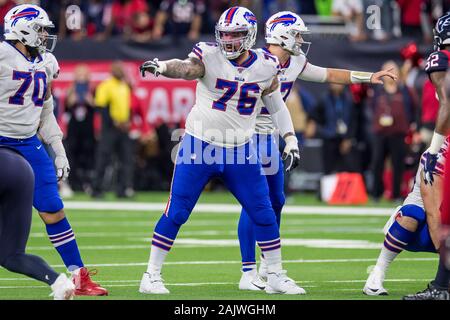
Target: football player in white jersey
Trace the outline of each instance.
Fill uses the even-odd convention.
[[[186,60],[147,61],[140,67],[143,75],[147,72],[172,78],[180,78],[190,80],[197,79],[196,102],[187,119],[185,134],[179,146],[167,208],[155,227],[147,272],[142,276],[139,292],[149,294],[164,294],[170,292],[165,288],[161,275],[161,268],[182,224],[186,222],[203,189],[211,178],[220,177],[229,189],[247,211],[255,226],[255,239],[264,253],[268,271],[266,293],[297,294],[304,294],[305,290],[300,287],[282,271],[281,244],[277,222],[269,198],[267,182],[261,173],[262,167],[253,145],[249,142],[254,130],[256,116],[260,110],[259,100],[262,100],[275,122],[286,142],[286,147],[284,151],[291,160],[293,168],[299,161],[299,152],[292,122],[279,90],[277,77],[279,65],[278,59],[269,53],[250,50],[255,42],[257,30],[257,20],[252,12],[242,7],[232,7],[224,12],[216,25],[216,43],[197,43]]]
[[[416,252],[430,252],[437,253],[437,248],[439,248],[439,238],[431,234],[438,234],[436,229],[439,225],[439,221],[433,221],[436,216],[439,220],[440,214],[440,207],[442,202],[443,180],[445,162],[448,155],[449,139],[448,136],[437,153],[438,157],[434,172],[434,184],[426,186],[425,179],[423,173],[424,167],[427,159],[426,152],[421,156],[421,161],[416,174],[413,188],[401,206],[397,208],[384,227],[385,239],[379,256],[376,264],[370,274],[363,289],[364,294],[373,296],[384,295],[389,295],[383,284],[387,270],[394,259],[404,250]],[[436,298],[444,300],[449,300],[449,294],[447,289],[441,289],[436,292]],[[431,285],[433,288],[433,281]]]
[[[280,63],[280,71],[279,75],[280,89],[284,100],[287,99],[296,80],[299,79],[307,81],[344,84],[359,83],[363,82],[377,84],[382,83],[382,77],[387,76],[395,79],[395,75],[387,71],[381,71],[374,73],[353,71],[340,69],[323,68],[309,63],[306,57],[309,50],[310,42],[304,41],[303,35],[310,33],[300,16],[290,11],[284,11],[275,14],[268,19],[266,25],[265,36],[267,47],[257,50],[276,56]],[[277,222],[279,226],[282,208],[285,203],[283,161],[285,155],[280,156],[274,134],[274,126],[271,118],[266,108],[262,108],[256,119],[256,133],[253,140],[256,144],[257,151],[261,159],[268,184],[271,203],[277,217]],[[256,271],[254,225],[243,207],[238,227],[238,232],[242,258],[242,275],[238,286],[242,290],[263,290],[265,285],[263,280],[267,275],[267,270],[263,254],[262,253],[259,275]],[[286,164],[286,172],[291,169],[289,160]]]
[[[4,41],[0,43],[0,76],[2,83],[0,90],[0,144],[13,148],[22,154],[32,167],[35,177],[33,205],[46,225],[48,236],[72,275],[77,286],[75,295],[106,295],[108,292],[90,279],[88,270],[84,267],[72,229],[64,213],[63,204],[58,192],[58,180],[67,178],[70,168],[62,142],[63,135],[53,113],[53,98],[51,94],[51,81],[58,77],[59,67],[56,59],[51,52],[56,44],[56,36],[48,34],[47,29],[54,27],[46,12],[38,6],[25,4],[11,8],[4,17]],[[54,165],[42,144],[49,144],[55,153]]]

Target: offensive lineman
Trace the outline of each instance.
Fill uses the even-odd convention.
[[[205,185],[212,177],[221,177],[229,189],[245,209],[255,225],[255,238],[264,254],[268,270],[267,293],[304,294],[305,290],[297,285],[292,279],[288,278],[282,268],[280,236],[274,212],[270,203],[267,182],[261,172],[262,168],[254,147],[249,141],[253,133],[256,115],[261,111],[258,102],[261,99],[277,125],[286,143],[285,153],[294,168],[299,162],[299,151],[290,116],[279,91],[277,75],[279,68],[278,58],[266,52],[250,50],[255,42],[257,30],[257,21],[253,13],[242,7],[232,7],[224,12],[216,25],[216,43],[197,43],[186,60],[148,61],[141,66],[141,72],[149,71],[157,76],[161,74],[170,78],[197,79],[196,102],[186,121],[186,131],[179,148],[168,202],[166,210],[157,224],[154,231],[148,267],[142,278],[139,292],[151,294],[165,294],[170,292],[165,288],[161,275],[161,268],[181,226],[186,222]]]
[[[289,11],[284,11],[272,15],[266,22],[265,36],[267,47],[259,50],[276,56],[280,63],[281,68],[279,76],[280,88],[284,100],[286,101],[296,80],[298,79],[315,82],[323,82],[343,84],[364,83],[383,84],[381,77],[388,76],[396,80],[396,76],[388,71],[381,71],[373,73],[319,67],[308,62],[306,57],[311,43],[304,41],[302,35],[310,33],[299,15]],[[281,212],[285,201],[283,163],[273,136],[274,126],[268,111],[263,107],[256,119],[256,133],[253,139],[256,143],[257,151],[261,158],[269,188],[270,200],[276,215],[278,227],[280,226]],[[256,272],[255,245],[255,234],[253,225],[244,207],[241,213],[238,230],[242,259],[242,275],[238,286],[242,290],[263,290],[265,286],[264,280],[267,276],[267,269],[264,257],[262,254],[259,273]],[[337,130],[348,130],[342,121],[337,122]],[[291,169],[288,162],[286,172]],[[273,172],[273,168],[279,169]],[[287,156],[283,154],[283,159]]]
[[[5,41],[0,43],[0,76],[2,83],[0,90],[0,144],[14,148],[24,156],[33,169],[35,177],[33,206],[37,209],[46,226],[48,236],[72,275],[76,288],[75,295],[88,295],[92,296],[107,295],[107,290],[101,287],[90,279],[89,271],[84,267],[72,229],[63,211],[63,204],[58,192],[57,180],[66,179],[69,174],[70,168],[62,142],[63,135],[53,114],[53,98],[51,94],[51,81],[57,77],[59,72],[58,62],[51,52],[56,44],[56,36],[48,34],[47,29],[54,27],[46,12],[38,6],[25,4],[14,7],[8,11],[4,18],[4,35]],[[51,146],[56,156],[53,164],[41,142]],[[42,142],[37,138],[41,136]]]

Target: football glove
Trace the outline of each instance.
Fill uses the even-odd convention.
[[[283,151],[282,158],[286,172],[289,172],[298,166],[300,162],[300,158],[297,138],[294,136],[289,136],[285,138],[286,145]]]
[[[55,157],[55,164],[57,176],[58,181],[63,180],[61,181],[65,181],[68,177],[70,172],[70,168],[69,163],[67,157],[60,155],[59,155]]]
[[[140,71],[143,77],[145,77],[145,71],[149,72],[153,74],[157,77],[161,74],[166,70],[166,64],[161,62],[159,62],[158,58],[154,58],[153,60],[150,60],[143,63],[140,67]]]
[[[424,169],[423,168],[424,180],[425,184],[431,183],[429,184],[432,185],[434,181],[434,179],[433,175],[435,175],[438,156],[438,154],[433,154],[429,152],[424,153],[425,158]]]

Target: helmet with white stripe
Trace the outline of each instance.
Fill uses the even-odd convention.
[[[231,60],[239,57],[244,52],[252,48],[256,42],[257,26],[257,20],[254,14],[249,10],[243,7],[236,6],[226,10],[221,16],[215,27],[215,32],[216,40],[226,58]]]
[[[55,27],[49,18],[47,13],[40,7],[35,5],[23,4],[11,8],[4,17],[4,36],[5,40],[16,40],[29,47],[37,48],[41,52],[48,51],[52,52],[56,44],[56,35],[49,35],[46,29]]]
[[[295,56],[302,54],[307,55],[311,42],[307,42],[303,40],[302,35],[311,33],[299,15],[289,11],[282,11],[271,16],[266,23],[265,34],[266,44],[275,44],[280,46]]]

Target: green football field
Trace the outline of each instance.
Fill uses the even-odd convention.
[[[362,292],[368,268],[375,264],[383,238],[382,229],[395,205],[384,202],[362,207],[343,208],[326,206],[310,195],[301,195],[290,198],[283,214],[281,232],[283,243],[282,249],[284,266],[289,275],[308,291],[306,296],[267,295],[263,292],[238,291],[238,282],[240,278],[240,255],[237,240],[237,227],[239,208],[236,201],[227,193],[212,193],[204,192],[190,219],[182,228],[163,269],[163,277],[171,294],[158,296],[138,294],[138,288],[142,273],[146,270],[153,228],[165,205],[167,193],[140,193],[133,201],[119,202],[110,194],[104,201],[93,201],[83,194],[65,201],[67,215],[75,232],[83,259],[87,267],[99,270],[94,279],[110,290],[110,295],[106,297],[82,298],[77,299],[265,299],[341,299],[400,299],[403,295],[423,289],[436,272],[437,256],[432,254],[403,252],[391,266],[385,285],[391,295],[384,297],[366,297]],[[50,289],[42,283],[0,269],[0,299],[49,299]],[[59,256],[48,240],[43,224],[35,212],[27,252],[42,256],[61,273],[65,270]]]

